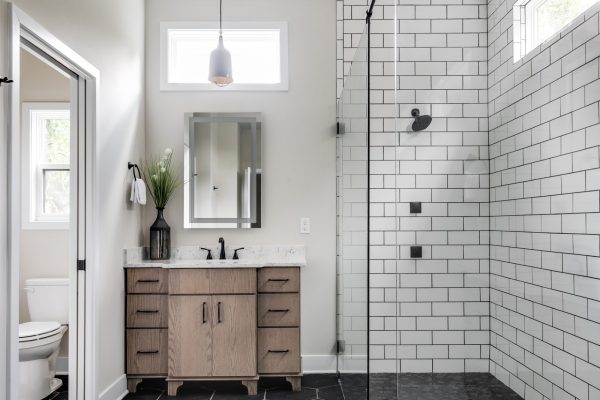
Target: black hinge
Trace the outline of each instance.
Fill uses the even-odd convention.
[[[80,271],[86,271],[86,260],[78,260],[77,263],[77,270]]]

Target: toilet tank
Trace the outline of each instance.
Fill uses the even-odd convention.
[[[56,321],[63,325],[68,324],[69,304],[69,279],[55,279],[47,278],[45,279],[27,279],[25,283],[25,288],[31,321]]]

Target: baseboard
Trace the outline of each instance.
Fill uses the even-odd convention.
[[[336,355],[302,355],[302,369],[304,374],[327,373],[336,373],[337,366],[336,363]]]
[[[68,375],[69,368],[68,363],[69,365],[69,358],[65,356],[58,356],[56,362],[56,375]]]
[[[97,400],[120,400],[124,398],[128,394],[127,387],[127,381],[126,376],[127,375],[123,374],[113,382],[110,386],[100,393]]]

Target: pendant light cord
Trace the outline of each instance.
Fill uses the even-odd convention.
[[[219,18],[219,26],[220,36],[222,36],[222,0],[219,0],[220,5]]]

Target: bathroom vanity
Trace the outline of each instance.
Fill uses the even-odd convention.
[[[126,274],[126,369],[129,392],[135,392],[137,384],[144,378],[165,377],[168,383],[168,394],[174,396],[184,381],[220,380],[239,381],[248,388],[248,394],[256,394],[259,377],[269,376],[285,377],[296,392],[301,388],[300,321],[300,268],[305,265],[303,248],[298,246],[282,251],[288,256],[267,256],[237,260],[174,259],[160,262],[133,260],[126,254],[125,270]],[[258,251],[249,248],[249,253],[266,252],[264,246]],[[175,258],[183,252],[175,250]]]

